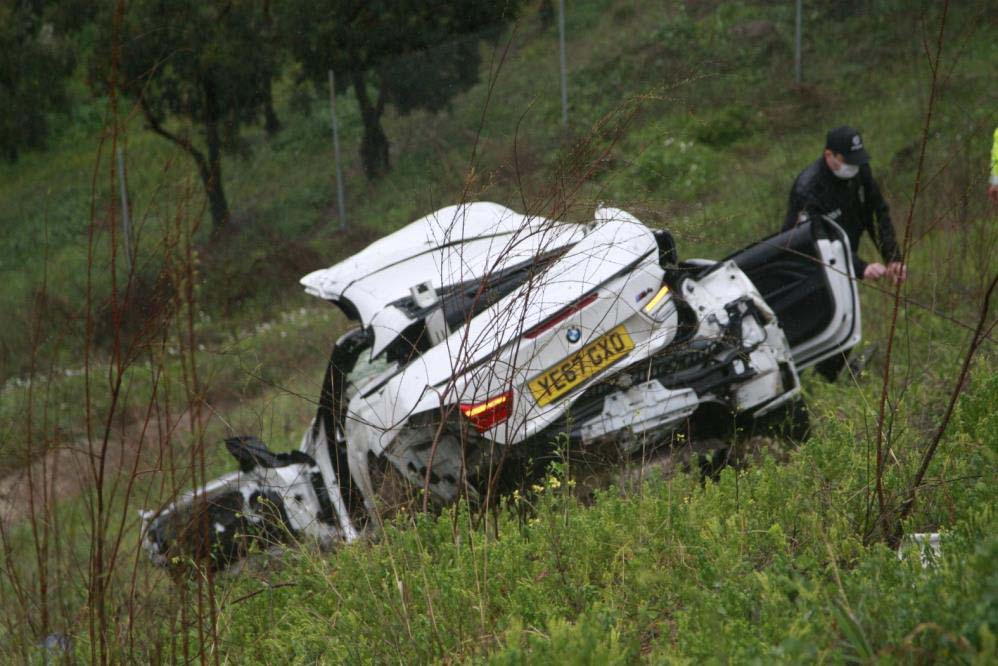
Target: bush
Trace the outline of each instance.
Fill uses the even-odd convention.
[[[723,107],[699,122],[694,124],[693,133],[696,141],[715,148],[723,148],[751,135],[754,130],[752,123],[753,118],[748,108],[740,104],[734,104]]]
[[[648,145],[637,159],[637,175],[648,190],[662,192],[677,198],[693,198],[703,191],[714,176],[715,168],[715,156],[710,149],[695,141],[668,136]]]

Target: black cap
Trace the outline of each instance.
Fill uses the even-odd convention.
[[[840,126],[828,132],[826,139],[826,148],[836,153],[842,154],[846,163],[853,165],[861,165],[869,162],[869,156],[864,147],[862,138],[858,131],[848,126]]]

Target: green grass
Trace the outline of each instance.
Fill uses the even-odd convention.
[[[650,482],[639,490],[608,487],[587,507],[571,497],[563,470],[553,472],[540,493],[517,502],[531,504],[525,520],[512,502],[488,529],[476,528],[464,507],[436,519],[419,515],[388,530],[378,544],[346,547],[329,556],[304,549],[287,550],[274,561],[225,582],[220,641],[229,662],[333,663],[367,661],[487,660],[491,663],[607,663],[606,659],[704,663],[757,661],[787,663],[854,658],[896,661],[994,659],[998,600],[993,479],[980,474],[995,467],[996,420],[983,406],[994,402],[998,385],[993,379],[977,383],[960,404],[959,428],[946,440],[939,464],[949,478],[975,477],[977,481],[934,485],[921,498],[922,508],[908,526],[912,531],[941,530],[943,556],[925,569],[912,551],[901,560],[878,542],[865,546],[861,538],[870,479],[861,474],[867,452],[857,443],[851,422],[819,409],[818,435],[782,464],[767,456],[743,472],[725,471],[720,481],[702,487],[691,474]],[[867,383],[849,402],[855,407],[875,389]]]
[[[127,640],[114,642],[112,657],[126,662],[197,658],[197,582],[175,585],[138,556],[137,509],[154,506],[188,483],[190,460],[204,446],[208,476],[232,469],[217,441],[229,434],[255,433],[279,451],[293,447],[311,416],[329,346],[346,325],[341,316],[302,295],[296,279],[461,196],[497,201],[516,209],[587,220],[598,201],[620,207],[677,235],[681,256],[721,256],[779,228],[792,177],[819,154],[826,129],[845,122],[861,127],[900,235],[908,215],[928,97],[928,71],[916,20],[903,2],[868,2],[865,13],[831,21],[820,7],[808,10],[804,87],[792,86],[792,4],[703,3],[704,8],[604,0],[568,5],[570,130],[560,131],[556,30],[540,33],[532,8],[516,30],[490,96],[486,82],[459,96],[447,114],[385,115],[394,170],[379,183],[365,183],[358,164],[359,114],[350,96],[339,98],[349,229],[337,230],[328,107],[323,91],[301,110],[290,77],[276,91],[284,130],[270,141],[258,130],[247,131],[248,154],[225,156],[224,172],[235,228],[221,240],[209,243],[200,187],[188,158],[129,118],[124,124],[133,215],[138,235],[138,323],[160,274],[177,286],[179,317],[168,318],[160,336],[141,337],[125,325],[123,340],[143,342],[134,362],[123,369],[123,400],[112,408],[107,381],[115,375],[110,316],[109,144],[97,164],[104,101],[81,101],[49,149],[0,166],[0,305],[4,310],[0,378],[11,378],[0,392],[0,440],[6,472],[22,463],[30,432],[33,451],[76,445],[85,434],[82,367],[88,274],[94,286],[91,414],[118,434],[151,404],[174,415],[200,403],[203,423],[150,433],[130,502],[121,487],[105,500],[123,535],[122,559],[112,577],[110,623]],[[747,468],[702,487],[691,474],[605,489],[590,504],[571,497],[564,465],[543,492],[502,509],[487,529],[474,525],[466,508],[401,521],[379,540],[319,554],[307,547],[254,557],[241,575],[217,580],[219,651],[227,662],[458,661],[513,663],[908,661],[994,661],[998,608],[995,529],[996,377],[993,343],[986,342],[907,530],[943,532],[943,560],[927,570],[874,542],[865,543],[871,464],[892,298],[876,285],[862,284],[865,344],[881,349],[860,384],[830,385],[805,376],[816,436],[789,456],[764,453]],[[993,213],[983,203],[987,140],[995,121],[987,90],[998,46],[980,23],[982,7],[951,7],[941,86],[936,97],[919,202],[912,215],[910,273],[890,368],[887,498],[897,501],[941,419],[998,255]],[[41,660],[39,558],[50,575],[48,630],[71,634],[78,659],[88,660],[86,579],[93,494],[58,496],[53,518],[61,536],[41,557],[29,525],[21,523],[6,533],[0,602],[12,611],[0,627],[0,655]],[[754,19],[772,21],[780,38],[773,48],[732,37],[732,29]],[[185,234],[193,234],[196,280],[193,304],[183,295]],[[127,481],[128,457],[110,465],[115,479]],[[190,356],[198,367],[199,391],[191,395]],[[33,346],[32,424],[26,420]],[[93,267],[88,272],[88,235],[94,230]],[[11,587],[9,571],[27,586],[19,593]],[[196,337],[185,338],[188,307]],[[875,258],[867,239],[860,254]]]

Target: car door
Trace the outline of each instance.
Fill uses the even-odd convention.
[[[730,256],[749,277],[777,315],[790,344],[798,370],[802,369],[858,344],[861,339],[860,307],[849,242],[845,232],[834,222],[824,219],[803,222],[791,229],[766,238]]]

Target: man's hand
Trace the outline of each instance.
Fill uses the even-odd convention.
[[[872,280],[876,280],[882,278],[887,273],[887,269],[883,264],[877,263],[870,263],[865,268],[863,274],[863,279]]]
[[[905,264],[900,262],[890,262],[886,268],[886,274],[890,277],[894,284],[901,284],[905,282],[907,278],[907,269]]]

